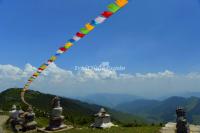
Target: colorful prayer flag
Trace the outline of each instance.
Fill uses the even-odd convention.
[[[107,19],[105,17],[99,16],[95,19],[95,22],[98,24],[102,23]]]
[[[86,35],[86,33],[87,35],[90,31],[85,28],[81,28],[80,32]]]
[[[86,35],[79,32],[77,32],[76,36],[77,36],[82,38]]]
[[[101,14],[101,15],[105,17],[106,18],[108,18],[113,15],[113,13],[108,11],[106,11]]]
[[[67,49],[69,49],[72,45],[73,47],[73,44],[69,42],[67,43],[66,43],[64,47]]]
[[[120,8],[119,6],[114,3],[113,3],[109,5],[108,8],[109,11],[114,13],[118,11]]]
[[[119,7],[122,7],[126,5],[127,3],[128,5],[128,0],[116,0],[115,4],[116,3]]]
[[[24,103],[28,105],[30,105],[25,101],[24,97],[25,91],[27,91],[31,83],[39,76],[41,72],[45,70],[50,64],[56,60],[58,56],[59,56],[63,53],[67,51],[74,43],[78,41],[86,35],[95,28],[98,24],[102,23],[108,18],[114,14],[116,12],[122,7],[126,5],[128,2],[128,0],[116,0],[115,3],[108,5],[108,11],[104,11],[101,15],[96,18],[89,23],[86,24],[84,28],[81,28],[79,32],[77,32],[75,36],[68,41],[64,46],[58,49],[55,55],[51,57],[48,61],[38,68],[37,72],[36,72],[29,78],[27,83],[25,84],[23,89],[21,93],[21,98]]]
[[[86,29],[90,31],[92,31],[94,28],[94,26],[93,26],[89,23],[85,25]]]

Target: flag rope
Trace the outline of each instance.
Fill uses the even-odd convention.
[[[108,10],[103,12],[103,13],[89,23],[86,24],[84,28],[81,28],[79,32],[78,32],[70,39],[65,43],[65,45],[58,49],[54,55],[45,63],[41,65],[33,75],[29,78],[27,82],[24,86],[21,92],[21,99],[26,105],[31,106],[28,102],[27,103],[24,97],[27,90],[29,90],[29,88],[33,81],[52,63],[56,61],[58,57],[59,56],[64,53],[70,48],[77,42],[88,34],[98,25],[102,23],[107,19],[117,12],[118,11],[127,4],[128,4],[128,0],[116,0],[115,2],[108,5]]]

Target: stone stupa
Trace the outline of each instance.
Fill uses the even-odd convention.
[[[35,120],[35,113],[33,111],[32,107],[29,107],[27,111],[28,112],[26,112],[23,114],[24,120],[22,124],[22,128],[21,131],[26,132],[26,131],[35,130],[37,129],[37,122]]]
[[[111,122],[111,118],[110,114],[107,113],[104,108],[101,108],[99,112],[93,116],[95,116],[95,121],[92,125],[91,123],[91,127],[96,128],[101,128],[105,129],[106,128],[110,128],[114,126],[117,126],[115,125]]]
[[[190,132],[189,129],[189,123],[187,121],[186,117],[186,113],[184,109],[185,108],[179,107],[176,109],[177,118],[176,121],[176,133],[189,133]]]
[[[52,106],[52,110],[50,116],[49,123],[48,127],[44,128],[42,128],[38,129],[39,132],[43,132],[47,133],[52,132],[56,132],[65,131],[73,128],[73,126],[64,124],[64,116],[62,115],[63,109],[60,104],[60,98],[58,97],[54,97],[52,100],[51,104]]]
[[[68,126],[64,124],[64,116],[62,115],[63,109],[60,105],[60,98],[58,97],[54,97],[56,98],[53,98],[51,105],[52,103],[52,111],[50,116],[49,125],[46,129],[47,130],[53,131],[55,130],[59,130],[67,127]]]

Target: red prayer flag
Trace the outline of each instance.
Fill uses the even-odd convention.
[[[75,35],[82,38],[85,36],[86,35],[79,32]]]
[[[64,52],[67,50],[66,48],[62,47],[59,49]]]
[[[104,17],[108,18],[113,15],[113,13],[109,11],[104,11],[101,15]]]

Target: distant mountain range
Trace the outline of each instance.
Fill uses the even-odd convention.
[[[100,109],[102,106],[97,105],[93,104],[90,104],[77,100],[66,98],[61,97],[61,104],[64,110],[63,115],[65,115],[67,121],[78,124],[87,124],[92,122],[93,120],[93,115],[97,113]],[[52,99],[55,95],[41,93],[37,91],[35,91],[29,90],[25,96],[26,100],[32,105],[33,105],[34,109],[35,112],[38,117],[47,117],[49,112],[51,111],[51,107],[50,103]],[[2,109],[6,111],[10,110],[13,104],[19,105],[23,108],[27,108],[26,107],[21,101],[20,97],[20,93],[21,89],[15,88],[11,88],[13,89],[8,89],[0,93],[0,110]],[[117,122],[124,123],[128,123],[136,121],[140,122],[144,121],[138,117],[124,113],[119,112],[112,109],[106,108],[106,109],[111,115],[113,120]]]
[[[187,92],[185,93],[184,93],[181,95],[180,96],[188,98],[191,97],[196,97],[200,98],[200,92]]]
[[[147,99],[136,95],[123,94],[107,93],[95,93],[97,94],[92,94],[82,97],[75,97],[75,99],[79,99],[80,100],[91,104],[95,104],[112,108],[116,107],[118,105],[125,103],[134,102],[132,101],[143,99],[141,100]],[[200,98],[200,92],[187,92],[183,93],[179,93],[174,96],[187,98],[191,97],[195,97]],[[160,97],[156,97],[155,100],[162,101],[171,97],[172,96],[164,96]]]
[[[123,103],[128,102],[135,101],[133,100],[141,99],[141,97],[133,95],[123,94],[115,94],[103,93],[99,93],[97,94],[93,94],[83,97],[78,98],[79,100],[84,101],[88,103],[102,105],[100,106],[105,106],[111,108]]]
[[[185,107],[186,111],[187,111],[187,115],[189,122],[196,123],[194,124],[199,124],[200,122],[200,98],[194,97],[185,98],[183,97],[171,97],[169,98],[161,101],[157,100],[142,100],[144,99],[138,100],[134,100],[134,101],[121,104],[118,105],[114,108],[117,110],[129,113],[140,116],[151,122],[156,122],[163,121],[161,122],[175,121],[176,117],[175,111],[178,105],[179,106]]]

